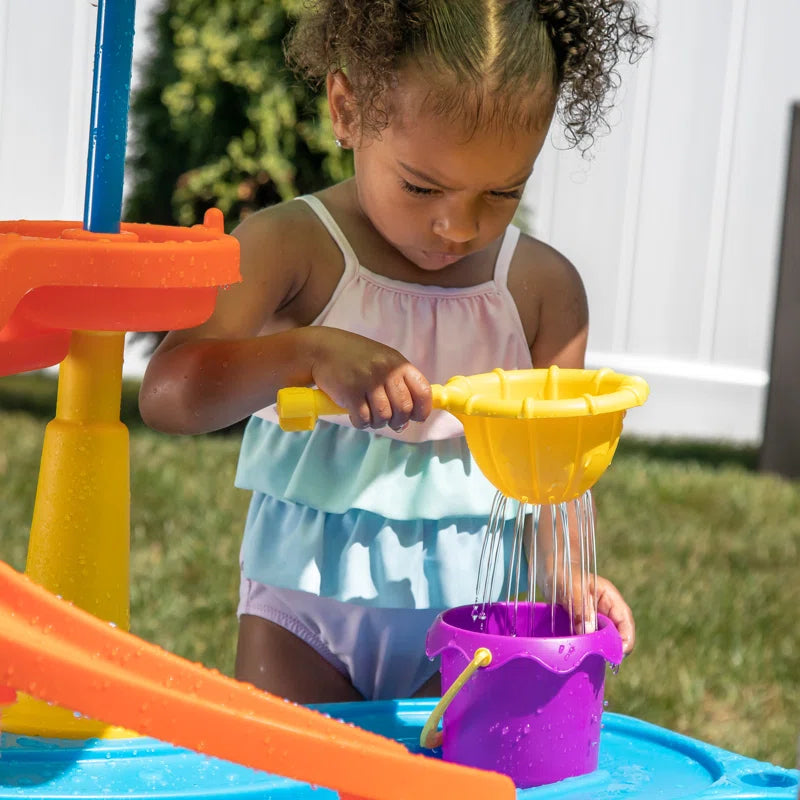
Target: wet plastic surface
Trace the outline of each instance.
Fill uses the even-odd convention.
[[[334,792],[284,779],[160,743],[152,739],[92,740],[86,741],[50,740],[4,734],[0,740],[0,798],[146,797],[151,798],[195,798],[205,800],[258,797],[279,800],[326,800],[337,796]],[[563,798],[567,800],[626,800],[636,798],[714,798],[724,800],[735,798],[796,799],[798,790],[798,772],[759,762],[627,716],[605,713],[597,772],[546,786],[518,791],[518,798]],[[422,700],[331,705],[318,707],[321,711],[394,739],[416,752],[420,730],[436,701]]]

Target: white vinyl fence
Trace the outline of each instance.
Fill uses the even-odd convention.
[[[645,407],[628,413],[626,431],[757,442],[761,439],[769,365],[791,102],[800,98],[800,71],[797,67],[796,31],[800,29],[800,4],[795,0],[648,0],[639,4],[648,18],[656,20],[656,41],[651,53],[636,68],[623,70],[623,87],[613,132],[597,144],[594,161],[587,166],[575,153],[551,150],[541,158],[527,196],[532,231],[571,257],[584,277],[590,301],[589,364],[642,374],[651,384],[652,396]]]

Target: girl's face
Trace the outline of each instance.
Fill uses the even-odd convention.
[[[428,271],[440,270],[496,241],[511,221],[546,136],[552,112],[540,114],[542,122],[531,130],[510,131],[494,128],[471,131],[425,109],[424,102],[429,90],[421,73],[409,73],[392,93],[390,123],[378,136],[353,137],[353,128],[344,123],[347,115],[337,114],[336,91],[350,92],[346,80],[336,89],[336,75],[329,79],[329,95],[336,134],[354,149],[357,191],[361,209],[383,238],[418,268]]]

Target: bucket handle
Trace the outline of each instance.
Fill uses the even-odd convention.
[[[477,669],[488,666],[492,660],[492,654],[487,648],[481,647],[476,650],[472,659],[441,698],[431,713],[420,734],[420,747],[427,749],[432,749],[441,745],[442,733],[437,730],[438,725],[446,710],[456,695]]]

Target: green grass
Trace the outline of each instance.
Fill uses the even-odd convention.
[[[800,607],[800,484],[753,472],[754,450],[694,444],[642,442],[623,438],[618,455],[596,490],[599,509],[598,547],[601,571],[619,586],[637,616],[637,648],[615,677],[609,673],[606,685],[609,710],[633,715],[728,749],[785,766],[795,766],[795,747],[800,729],[800,639],[796,614]],[[234,651],[238,548],[248,497],[232,487],[239,436],[175,438],[158,435],[144,428],[135,411],[135,384],[125,387],[124,417],[131,430],[132,478],[132,625],[134,632],[179,654],[231,673]],[[44,425],[53,412],[53,383],[34,375],[0,381],[0,556],[18,568],[23,568]]]

